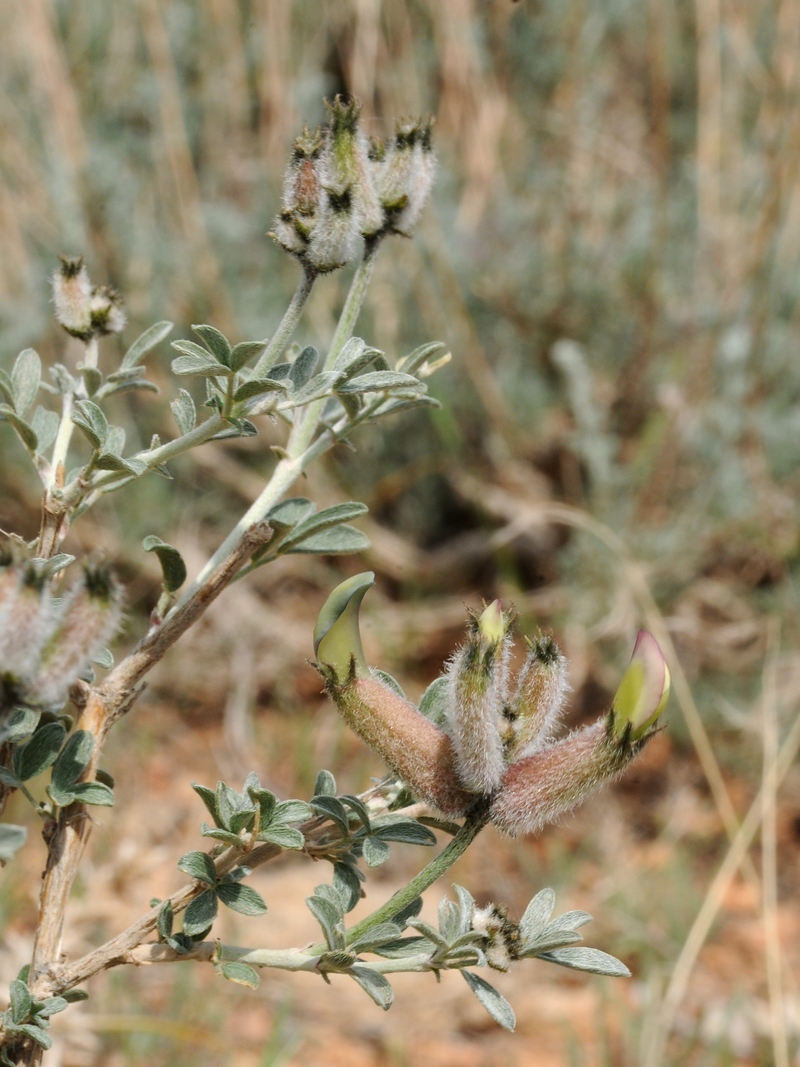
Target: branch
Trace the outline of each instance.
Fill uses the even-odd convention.
[[[78,720],[77,729],[89,731],[95,738],[94,756],[83,777],[89,779],[93,777],[105,738],[114,722],[130,708],[137,695],[137,684],[206,609],[232,580],[241,566],[271,534],[268,525],[260,522],[248,532],[234,552],[214,570],[208,579],[172,617],[156,628],[152,629],[133,651],[111,672],[100,689],[92,689]],[[31,970],[33,980],[51,973],[54,963],[59,957],[66,905],[91,827],[91,822],[84,805],[77,802],[61,810],[56,826],[48,840],[48,857],[40,898],[39,914]]]

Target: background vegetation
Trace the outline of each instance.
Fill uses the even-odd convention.
[[[321,119],[321,96],[355,92],[376,132],[401,115],[435,112],[441,176],[417,237],[382,256],[358,332],[396,357],[427,338],[445,340],[455,359],[430,385],[445,405],[357,439],[362,464],[341,448],[314,479],[319,500],[365,500],[372,552],[343,566],[378,571],[380,590],[366,610],[369,656],[419,693],[457,642],[466,604],[499,595],[557,633],[571,662],[572,723],[594,716],[611,696],[637,626],[648,625],[673,659],[675,687],[669,726],[618,788],[542,837],[510,843],[487,831],[456,875],[479,897],[521,905],[544,883],[599,917],[593,942],[626,959],[637,977],[630,983],[553,974],[542,963],[501,985],[521,1019],[517,1036],[501,1035],[451,980],[435,991],[408,979],[387,1017],[346,989],[321,989],[304,976],[265,976],[258,994],[222,989],[194,967],[97,981],[86,1011],[60,1031],[62,1064],[441,1064],[666,1065],[790,1064],[799,1039],[798,946],[800,775],[792,768],[800,687],[797,592],[800,341],[800,14],[796,0],[572,0],[335,0],[294,4],[277,0],[9,0],[0,45],[0,357],[6,366],[25,344],[59,359],[66,341],[49,314],[47,277],[59,252],[86,255],[91,275],[122,290],[132,319],[127,340],[155,319],[213,323],[235,338],[268,335],[296,285],[298,267],[264,236],[277,209],[285,154],[303,119]],[[196,844],[201,813],[187,784],[253,769],[283,795],[304,795],[321,764],[356,791],[380,768],[338,722],[306,660],[315,612],[340,574],[337,560],[286,559],[230,591],[165,667],[114,743],[121,804],[95,835],[85,895],[74,903],[78,935],[94,941],[173,888],[175,858]],[[132,632],[157,598],[158,574],[139,541],[154,532],[177,545],[196,569],[220,540],[226,514],[254,496],[274,461],[262,437],[200,449],[171,483],[151,478],[77,526],[76,545],[106,548],[126,580]],[[319,878],[311,864],[264,873],[265,939],[289,945],[309,937],[302,898]],[[41,859],[32,845],[0,889],[4,982],[22,963]],[[7,427],[0,426],[4,483],[0,526],[35,535],[38,488]],[[325,346],[348,281],[336,275],[317,287],[297,339]],[[146,395],[131,402],[148,436],[167,421],[167,403]],[[752,805],[753,848],[737,829]]]

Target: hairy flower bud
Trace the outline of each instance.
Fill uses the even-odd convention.
[[[432,119],[413,123],[401,122],[397,124],[395,135],[382,161],[373,163],[376,185],[380,201],[384,209],[389,230],[409,237],[416,225],[422,210],[430,194],[436,171],[436,159],[432,144]]]
[[[610,717],[571,733],[565,738],[509,765],[491,808],[491,821],[511,836],[535,832],[576,806],[600,786],[617,776],[642,746],[621,743],[615,738]]]
[[[11,688],[23,688],[27,683],[38,662],[42,645],[51,629],[53,616],[52,602],[46,593],[45,582],[36,568],[29,564],[18,568],[9,568],[11,575],[6,572],[4,584],[8,583],[0,627],[0,676]]]
[[[482,946],[488,966],[503,972],[507,972],[512,961],[517,958],[517,948],[520,937],[519,924],[510,919],[504,905],[492,903],[483,908],[473,907],[472,929],[484,934],[486,939]]]
[[[324,188],[321,195],[316,224],[310,237],[305,259],[318,273],[329,273],[344,266],[354,256],[360,232],[359,218],[355,208],[353,191],[350,187],[339,193]]]
[[[63,702],[69,687],[89,665],[112,637],[119,623],[121,607],[120,589],[107,567],[90,565],[85,568],[83,579],[68,593],[57,624],[42,653],[40,666],[28,698],[33,702],[47,705]]]
[[[119,293],[110,286],[104,285],[92,289],[90,304],[91,325],[93,334],[102,335],[122,332],[127,322],[127,318],[122,299]]]
[[[85,341],[89,340],[93,334],[91,305],[92,291],[91,283],[82,257],[72,257],[60,256],[60,266],[52,275],[52,285],[56,319],[69,334]]]
[[[295,141],[284,177],[283,209],[274,222],[273,235],[285,250],[301,258],[307,249],[309,240],[316,224],[321,193],[320,162],[323,145],[322,131],[318,128],[312,133],[306,124],[302,133]]]
[[[518,677],[517,691],[513,701],[505,710],[506,725],[504,733],[507,759],[511,760],[528,755],[550,741],[558,724],[565,697],[569,687],[567,681],[567,663],[553,637],[540,632],[532,639],[527,639],[528,654]]]
[[[473,793],[486,794],[493,792],[499,784],[505,767],[503,745],[499,727],[505,698],[510,644],[507,634],[510,621],[502,612],[499,601],[495,601],[475,620],[467,641],[454,657],[448,669],[447,713],[456,753],[459,777],[465,789]]]
[[[622,738],[630,729],[630,739],[635,741],[645,736],[660,716],[668,700],[670,687],[670,673],[663,655],[654,637],[648,631],[639,631],[630,663],[621,681],[613,702],[611,712],[616,736]]]
[[[314,633],[314,645],[319,667],[331,696],[345,720],[355,733],[379,754],[389,768],[403,780],[418,798],[430,803],[451,817],[464,813],[473,799],[460,787],[456,774],[453,746],[446,734],[410,704],[371,674],[364,658],[359,629],[359,609],[364,596],[375,580],[371,571],[349,578],[334,589],[320,611]]]
[[[407,785],[416,798],[430,804],[450,818],[462,816],[474,801],[474,796],[462,788],[456,769],[456,755],[450,738],[412,705],[376,678],[356,678],[344,686],[329,685],[328,690],[344,719],[357,735],[379,755],[390,769]]]

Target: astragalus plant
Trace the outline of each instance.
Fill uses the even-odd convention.
[[[500,902],[478,907],[465,888],[440,905],[438,927],[420,918],[420,894],[454,862],[488,821],[511,835],[535,831],[619,772],[652,735],[669,687],[667,667],[652,637],[642,633],[612,708],[596,725],[556,739],[566,685],[566,663],[552,638],[539,632],[529,641],[526,661],[512,685],[508,663],[512,614],[495,602],[471,619],[466,642],[415,708],[389,676],[366,667],[358,632],[358,608],[373,577],[361,574],[338,586],[322,609],[315,634],[316,659],[325,686],[347,722],[382,757],[390,773],[360,795],[338,795],[332,774],[320,770],[311,800],[279,799],[251,773],[242,787],[192,785],[209,814],[199,828],[207,846],[175,859],[187,883],[167,900],[152,902],[139,921],[77,960],[61,953],[66,907],[92,826],[89,807],[114,805],[114,778],[99,765],[109,731],[135,704],[143,679],[231,582],[287,553],[354,554],[368,542],[349,522],[366,511],[352,501],[319,510],[307,498],[286,496],[309,465],[364,424],[417,405],[433,405],[423,381],[445,357],[439,344],[426,345],[394,363],[353,333],[377,255],[392,234],[411,235],[436,171],[429,122],[400,122],[388,143],[366,141],[356,103],[335,100],[326,130],[303,130],[291,154],[273,236],[301,265],[298,289],[270,340],[230,340],[210,324],[192,327],[198,340],[175,340],[172,372],[200,389],[180,388],[171,403],[177,435],[130,454],[123,429],[107,421],[106,400],[121,391],[156,388],[147,380],[144,359],[170,335],[171,322],[159,322],[138,338],[112,369],[100,342],[126,326],[122,300],[110,287],[93,284],[81,257],[63,257],[53,277],[54,312],[64,329],[83,346],[80,362],[52,366],[44,379],[37,352],[27,348],[0,378],[0,413],[28,452],[43,486],[40,536],[32,543],[5,534],[0,559],[0,782],[3,809],[8,795],[19,790],[39,815],[47,854],[31,962],[11,985],[7,1009],[0,1017],[0,1060],[34,1065],[51,1044],[50,1017],[86,995],[79,986],[103,969],[137,963],[210,961],[223,978],[255,987],[261,967],[348,975],[385,1009],[392,1002],[391,972],[458,969],[499,1024],[514,1027],[510,1005],[471,967],[503,969],[528,956],[598,973],[624,976],[626,967],[599,950],[575,947],[588,914],[573,911],[552,920],[553,893],[543,889],[516,922]],[[265,488],[189,585],[182,556],[155,531],[142,544],[162,562],[163,587],[146,632],[116,665],[108,648],[123,619],[124,590],[102,557],[77,560],[61,548],[73,523],[103,496],[147,475],[170,477],[170,460],[216,439],[256,435],[260,418],[282,423],[287,431]],[[318,886],[307,902],[324,938],[310,947],[232,947],[213,938],[219,905],[252,917],[268,906],[246,880],[253,869],[288,850],[332,863],[332,881]],[[364,895],[365,871],[386,861],[391,841],[435,846],[435,830],[453,840],[403,889],[361,921],[348,926],[347,915]],[[359,263],[327,354],[289,346],[305,302],[321,276],[348,263],[361,249]],[[1,824],[0,859],[8,863],[25,841],[24,827]]]

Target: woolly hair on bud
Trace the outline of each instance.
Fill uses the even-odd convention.
[[[498,828],[512,836],[536,832],[576,806],[601,786],[617,777],[645,743],[618,742],[614,737],[611,719],[607,717],[587,727],[575,731],[567,737],[509,765],[491,808],[491,820]]]
[[[13,585],[8,591],[0,621],[0,674],[22,686],[27,685],[38,664],[42,647],[51,632],[54,616],[52,600],[47,594],[44,579],[32,564],[13,569]]]
[[[518,675],[516,694],[508,709],[508,723],[506,753],[509,760],[532,754],[550,741],[559,723],[565,698],[569,690],[567,679],[567,662],[552,636],[540,632],[528,641],[528,655]]]
[[[60,267],[54,273],[51,280],[56,319],[65,330],[73,336],[86,341],[92,336],[91,309],[92,286],[82,257],[69,257],[61,256]]]
[[[67,595],[56,627],[43,652],[37,678],[31,688],[30,699],[36,703],[53,704],[64,701],[69,687],[90,664],[112,637],[118,626],[121,612],[119,587],[106,567],[90,567],[85,568],[83,579],[74,586]]]
[[[483,795],[492,793],[499,786],[505,767],[505,759],[500,727],[503,706],[506,696],[510,639],[504,634],[498,642],[486,642],[477,627],[462,648],[455,655],[447,669],[447,715],[455,750],[459,779],[466,790]]]
[[[354,209],[353,194],[349,188],[340,193],[322,189],[316,224],[311,234],[306,254],[307,261],[320,273],[329,273],[347,264],[354,256],[360,234],[359,219]]]
[[[474,796],[464,790],[457,775],[455,751],[447,735],[409,703],[374,677],[356,679],[345,685],[328,684],[328,691],[346,722],[356,734],[380,756],[392,772],[399,776],[417,798],[430,804],[450,818],[461,817],[474,802]]]

